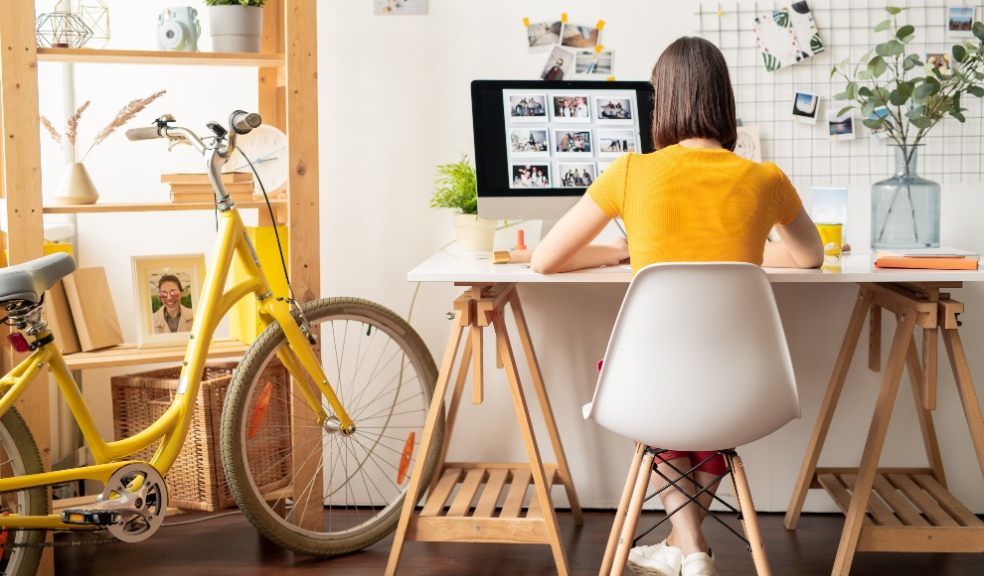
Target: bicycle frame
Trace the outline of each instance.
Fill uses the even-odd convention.
[[[54,342],[40,346],[0,380],[0,415],[6,413],[45,366],[49,367],[96,463],[90,466],[9,478],[0,478],[0,493],[77,480],[95,480],[106,484],[113,472],[134,460],[119,460],[161,441],[149,463],[165,476],[179,454],[189,429],[204,369],[209,343],[220,320],[237,301],[251,294],[255,295],[259,303],[259,315],[265,327],[276,321],[284,331],[289,347],[277,350],[278,358],[292,376],[296,388],[322,425],[330,418],[319,398],[324,395],[342,431],[352,429],[353,423],[331,387],[307,338],[292,315],[288,301],[272,295],[237,209],[233,206],[219,215],[219,235],[199,302],[203,304],[196,318],[187,346],[176,395],[170,406],[154,423],[133,436],[108,443],[100,435],[79,388]],[[36,516],[0,515],[0,528],[88,530],[93,527],[66,524],[55,514]],[[246,270],[247,278],[226,289],[226,283],[234,258],[238,258]]]

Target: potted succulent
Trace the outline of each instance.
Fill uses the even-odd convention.
[[[925,63],[909,46],[915,35],[915,27],[908,24],[900,26],[897,18],[906,8],[886,6],[887,18],[874,26],[874,32],[886,32],[890,36],[885,42],[878,44],[854,65],[846,61],[834,67],[830,76],[841,75],[847,82],[845,91],[833,97],[850,103],[838,112],[839,117],[855,109],[860,110],[862,122],[878,136],[889,140],[896,148],[896,174],[872,186],[872,248],[939,247],[939,184],[920,178],[916,173],[917,150],[928,134],[940,121],[949,116],[962,123],[966,120],[962,100],[968,95],[984,97],[984,24],[975,21],[972,26],[973,37],[954,44],[947,53],[929,55]]]
[[[464,251],[487,251],[492,249],[496,222],[479,218],[477,214],[477,183],[475,170],[464,155],[461,160],[455,163],[438,165],[434,191],[429,204],[434,208],[450,208],[456,210],[454,221],[459,248]]]
[[[262,17],[265,0],[205,0],[208,9],[213,52],[259,52],[262,29]]]

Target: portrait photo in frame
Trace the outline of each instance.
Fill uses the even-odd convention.
[[[137,310],[137,347],[165,346],[185,342],[189,338],[196,314],[199,310],[199,296],[203,286],[205,271],[205,254],[174,255],[132,256],[134,299]]]

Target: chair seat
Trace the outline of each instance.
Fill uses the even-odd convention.
[[[0,269],[0,303],[21,300],[35,303],[39,302],[44,292],[59,280],[76,270],[76,264],[73,257],[65,253],[56,253],[20,264]]]

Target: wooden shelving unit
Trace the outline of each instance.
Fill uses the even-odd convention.
[[[229,66],[266,68],[283,66],[285,62],[284,54],[280,53],[271,54],[194,52],[166,52],[162,51],[52,48],[39,48],[37,50],[38,62],[61,62],[103,64],[175,65],[180,66]]]
[[[184,357],[186,346],[183,344],[174,346],[145,348],[138,348],[134,343],[126,343],[110,348],[88,352],[81,352],[63,356],[70,370],[77,370],[99,368],[119,367],[153,363],[174,362],[180,361]],[[248,347],[237,340],[224,339],[212,341],[208,355],[215,358],[236,357],[242,356]]]
[[[82,214],[105,213],[141,212],[194,211],[203,210],[213,210],[215,207],[213,202],[199,202],[177,203],[164,202],[160,203],[110,203],[86,205],[52,205],[43,207],[43,214]],[[237,202],[236,206],[240,209],[266,209],[266,203],[260,200],[245,202]],[[270,205],[276,210],[287,206],[287,200],[271,200]]]
[[[181,66],[252,67],[257,69],[258,110],[267,124],[275,125],[287,134],[290,171],[287,200],[277,204],[289,230],[291,280],[294,292],[301,301],[320,297],[320,278],[317,110],[317,0],[267,0],[264,10],[264,26],[261,53],[251,54],[165,52],[150,51],[38,48],[35,42],[35,0],[5,0],[0,3],[0,159],[0,197],[6,197],[7,230],[0,230],[0,241],[5,241],[10,263],[19,263],[39,257],[43,254],[43,214],[132,212],[212,209],[212,205],[176,205],[168,203],[114,204],[87,206],[43,206],[42,200],[37,68],[40,62]],[[69,366],[77,369],[157,362],[181,358],[177,349],[140,349],[124,346],[114,350],[68,356]],[[17,407],[28,423],[47,466],[50,455],[49,400],[47,386],[35,386],[21,398]],[[213,355],[240,355],[245,348],[239,343],[216,343]],[[38,573],[53,574],[50,553]],[[12,352],[4,338],[1,357],[11,361]],[[0,249],[0,265],[6,265],[4,251]]]

